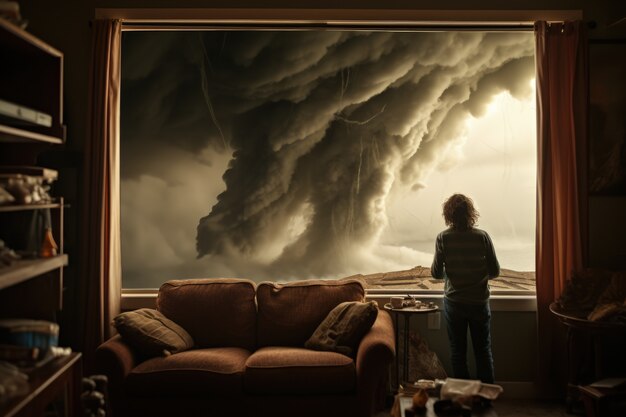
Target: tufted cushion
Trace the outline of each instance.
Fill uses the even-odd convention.
[[[237,279],[192,279],[190,280],[175,280],[164,283],[159,290],[157,305],[158,310],[186,329],[193,338],[198,347],[238,347],[253,350],[255,346],[256,312],[255,297],[255,285],[251,280]]]
[[[259,284],[257,288],[258,319],[257,328],[257,340],[258,346],[293,346],[302,347],[306,341],[333,308],[345,301],[360,301],[364,299],[365,293],[362,283],[355,279],[345,279],[341,280],[311,280],[286,283],[264,282]]]
[[[187,396],[195,394],[220,395],[236,395],[242,392],[245,363],[251,352],[241,348],[225,348],[194,349],[166,357],[153,358],[141,363],[131,371],[126,380],[125,389],[133,394],[155,396],[159,395],[168,396],[172,395]]]
[[[161,356],[184,351],[194,346],[194,341],[185,329],[174,322],[170,320],[157,310],[146,308],[135,310],[119,314],[113,319],[113,323],[116,328],[125,341],[139,352],[149,357],[154,356]]]
[[[376,319],[378,311],[378,307],[375,301],[368,302],[345,302],[340,304],[331,311],[306,342],[305,347],[309,349],[338,352],[350,356],[354,356],[360,342],[363,337],[372,326]]]
[[[244,380],[245,393],[278,395],[285,394],[303,394],[308,395],[349,393],[354,392],[356,385],[356,373],[354,361],[349,357],[333,352],[320,352],[302,348],[284,347],[264,347],[255,352],[247,359]]]

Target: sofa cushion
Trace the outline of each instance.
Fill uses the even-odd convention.
[[[157,308],[169,318],[186,329],[193,338],[198,347],[238,347],[253,350],[255,346],[256,312],[255,295],[255,285],[252,281],[241,279],[192,279],[188,280],[175,280],[164,283],[159,290],[157,301]]]
[[[375,301],[368,302],[344,302],[340,304],[331,311],[305,343],[305,347],[309,349],[338,352],[353,357],[362,338],[372,326],[377,317],[378,307]]]
[[[235,395],[242,392],[243,376],[246,361],[250,355],[250,351],[240,348],[225,347],[219,348],[195,349],[169,356],[153,358],[143,362],[134,368],[127,377],[125,389],[130,393],[137,395],[154,396],[162,396],[179,395],[186,396],[203,393],[212,395],[217,394]]]
[[[136,310],[122,313],[117,315],[113,320],[113,324],[126,342],[139,352],[147,356],[161,356],[184,351],[193,347],[194,342],[190,335],[183,328],[167,318],[163,314],[156,310],[148,308],[144,308]]]
[[[288,283],[262,282],[258,285],[257,290],[258,318],[257,329],[257,340],[258,346],[294,346],[303,347],[306,341],[333,308],[345,301],[359,301],[363,300],[365,293],[362,283],[355,279],[345,279],[341,280],[311,280]]]
[[[288,394],[342,394],[355,392],[356,383],[356,374],[354,361],[347,356],[333,352],[323,352],[291,347],[264,347],[255,352],[247,359],[244,380],[244,386],[247,394],[271,394],[275,395]]]

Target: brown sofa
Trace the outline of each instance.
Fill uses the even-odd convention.
[[[320,280],[281,284],[266,282],[256,285],[253,281],[238,279],[197,279],[166,282],[158,291],[157,310],[186,329],[196,342],[193,349],[164,357],[142,358],[118,335],[101,345],[96,353],[99,371],[109,377],[109,404],[114,416],[325,416],[371,416],[383,406],[389,366],[395,356],[395,340],[391,319],[385,310],[379,310],[375,323],[362,340],[354,358],[333,352],[304,349],[305,342],[332,309],[341,302],[364,300],[365,291],[359,280],[324,281]]]

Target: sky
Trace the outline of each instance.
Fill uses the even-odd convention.
[[[203,32],[124,32],[122,49],[121,158],[122,269],[124,287],[157,287],[167,279],[214,277],[242,277],[257,281],[326,278],[399,270],[431,265],[435,235],[444,228],[440,205],[451,193],[462,192],[473,198],[481,214],[478,225],[491,234],[502,267],[524,271],[534,270],[535,173],[534,40],[532,32],[485,32],[207,31]]]

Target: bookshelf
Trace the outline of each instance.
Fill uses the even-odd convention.
[[[64,145],[65,140],[65,127],[62,122],[63,118],[62,93],[63,89],[63,54],[31,34],[7,21],[0,18],[0,79],[0,166],[15,165],[38,166],[38,156],[52,146]],[[70,259],[63,252],[63,228],[64,204],[62,197],[57,197],[52,201],[29,204],[0,204],[0,236],[11,249],[24,250],[22,237],[27,233],[34,233],[26,226],[35,211],[47,211],[52,219],[53,235],[59,246],[58,255],[51,258],[32,258],[15,261],[10,266],[0,266],[0,304],[5,304],[0,314],[10,314],[12,304],[20,304],[24,302],[13,295],[25,293],[12,287],[23,285],[29,280],[45,276],[55,284],[49,288],[58,288],[62,293],[63,283],[63,269]],[[54,316],[56,311],[51,311],[43,317],[28,317],[46,319]],[[50,295],[55,300],[62,300],[61,293]],[[56,302],[49,305],[57,310],[63,306]],[[44,117],[40,123],[39,118],[27,117],[35,114]]]
[[[15,191],[17,174],[33,178],[18,171],[24,167],[39,167],[42,153],[65,144],[65,127],[63,123],[63,54],[24,30],[0,18],[0,120],[0,167],[3,173],[0,180],[6,191],[12,190],[16,201],[0,203],[0,237],[8,247],[21,254],[21,259],[11,261],[8,265],[0,264],[0,318],[15,318],[56,321],[58,312],[63,309],[63,271],[70,260],[63,247],[65,201],[61,196],[49,197],[47,191],[38,194],[41,198],[34,198],[35,192],[28,182],[19,183],[23,191]],[[20,395],[0,402],[0,416],[15,416],[44,415],[48,404],[64,396],[65,415],[81,415],[80,396],[82,369],[81,353],[72,353],[23,371],[28,375],[28,390]],[[40,251],[45,232],[49,226],[58,248],[57,252],[45,254]],[[57,172],[50,168],[45,172],[53,172],[56,179]],[[35,181],[43,181],[44,174]]]
[[[62,123],[63,115],[62,93],[63,89],[63,54],[27,32],[0,18],[0,62],[4,63],[0,67],[0,100],[46,115],[50,118],[49,123],[42,124],[32,123],[18,123],[14,120],[8,122],[4,119],[0,121],[0,137],[2,142],[33,143],[63,143],[65,138],[65,128]]]
[[[63,415],[78,417],[82,415],[80,411],[82,411],[80,396],[80,391],[82,375],[81,353],[73,353],[66,357],[60,357],[29,373],[30,388],[29,392],[14,398],[5,403],[0,403],[0,415],[7,417],[13,417],[44,416],[46,411],[46,405],[53,401],[60,396],[64,396],[65,411]]]

